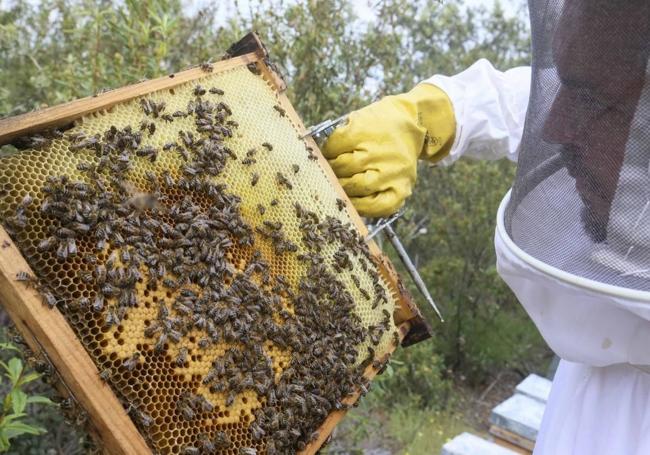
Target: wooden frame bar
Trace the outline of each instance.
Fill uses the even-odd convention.
[[[73,394],[75,399],[87,412],[100,437],[105,448],[109,453],[119,455],[151,453],[149,448],[109,386],[100,379],[95,365],[61,313],[44,305],[38,292],[15,279],[18,272],[33,273],[31,269],[4,229],[0,228],[0,301],[34,353],[39,353],[42,348],[62,379]]]

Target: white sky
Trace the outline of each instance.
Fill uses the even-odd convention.
[[[508,15],[515,15],[522,12],[526,5],[526,0],[466,0],[463,2],[468,6],[476,7],[480,6],[484,6],[490,9],[496,1],[499,1]],[[378,0],[351,0],[355,7],[358,16],[363,19],[367,19],[373,16],[372,5],[376,4]],[[184,3],[191,12],[199,9],[204,6],[215,2],[207,0],[185,0]],[[241,10],[247,11],[250,0],[236,0]],[[225,20],[229,14],[229,12],[232,2],[222,2],[229,6],[222,17]],[[453,3],[455,0],[442,0],[443,3]],[[439,0],[428,0],[433,2]],[[301,1],[299,0],[288,0],[291,1]]]
[[[378,0],[351,0],[354,5],[358,15],[362,18],[372,13],[372,9],[370,5],[376,4]],[[525,6],[526,0],[500,0],[500,3],[509,15],[514,15],[521,11],[521,8]],[[203,6],[213,3],[217,3],[221,2],[230,5],[231,1],[215,0],[184,0],[183,3],[191,12],[199,9]],[[489,8],[498,0],[465,0],[465,4],[474,7],[483,5]],[[242,9],[247,9],[250,0],[237,0]],[[8,5],[12,3],[11,0],[0,0],[0,9],[4,9]],[[440,0],[444,3],[451,3],[455,0]],[[433,2],[439,0],[428,0]]]
[[[368,14],[372,14],[372,7],[368,5],[376,4],[378,1],[368,0],[352,0],[352,2],[355,6],[357,13],[362,18]],[[525,0],[499,0],[502,6],[509,16],[516,14],[525,3]],[[465,5],[474,7],[484,6],[490,9],[494,4],[496,0],[465,0]],[[442,0],[442,3],[453,3],[455,0]],[[433,2],[438,0],[429,0]]]

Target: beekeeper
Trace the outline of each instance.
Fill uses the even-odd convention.
[[[519,162],[513,189],[504,197],[498,212],[495,240],[499,272],[519,299],[551,348],[562,358],[553,384],[534,454],[574,454],[650,454],[650,86],[647,81],[650,46],[650,1],[642,0],[530,0],[533,55],[532,66],[499,72],[483,59],[453,77],[435,76],[404,94],[387,97],[350,115],[348,124],[337,129],[322,150],[360,214],[375,217],[394,213],[411,193],[416,177],[417,159],[448,164],[461,157],[492,159],[506,157]]]

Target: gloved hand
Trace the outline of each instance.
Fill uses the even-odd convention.
[[[455,131],[455,120],[451,102],[445,93],[434,85],[421,83],[409,92],[395,96],[388,96],[349,115],[347,124],[336,129],[326,142],[322,150],[344,189],[361,215],[369,217],[384,217],[396,212],[411,193],[416,180],[418,158],[434,162],[447,156],[453,142]]]

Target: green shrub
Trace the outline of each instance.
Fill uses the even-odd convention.
[[[14,439],[24,435],[40,435],[46,433],[46,429],[29,422],[27,411],[28,405],[50,405],[54,404],[47,397],[29,393],[26,389],[27,385],[39,379],[40,375],[24,367],[23,361],[17,354],[20,350],[13,344],[8,342],[0,343],[0,349],[3,358],[8,356],[11,351],[14,355],[5,360],[0,360],[0,366],[3,370],[0,380],[0,387],[4,396],[2,403],[2,414],[0,418],[0,452],[6,452],[10,449]]]
[[[433,325],[434,337],[427,347],[407,348],[427,351],[426,355],[418,361],[436,354],[442,358],[447,371],[456,373],[474,384],[479,384],[499,370],[505,368],[540,369],[549,352],[534,325],[514,296],[497,274],[493,240],[498,206],[514,178],[514,165],[506,161],[486,162],[461,160],[450,167],[421,168],[413,197],[408,201],[404,218],[397,227],[400,237],[416,263],[430,291],[443,313],[446,322],[441,325],[407,278],[411,291]]]

